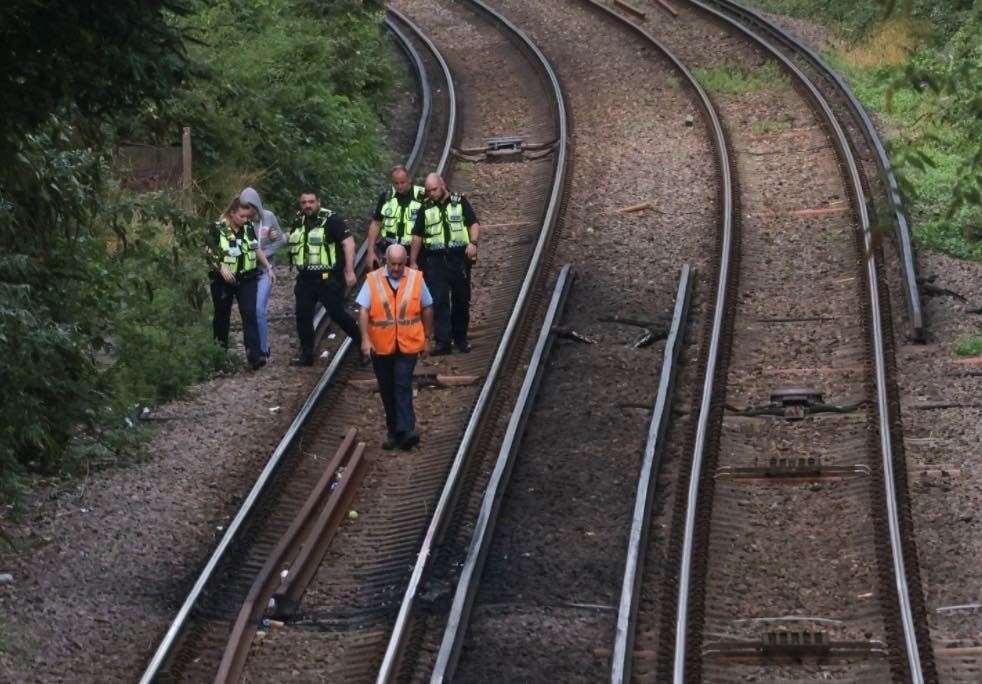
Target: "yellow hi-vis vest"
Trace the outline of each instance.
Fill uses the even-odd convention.
[[[299,218],[299,223],[291,232],[289,238],[289,245],[292,263],[300,269],[320,271],[332,269],[337,262],[337,244],[328,238],[326,225],[328,220],[334,213],[329,209],[321,208],[316,218],[315,227],[308,229],[304,214],[300,211]]]
[[[413,186],[410,192],[411,198],[407,206],[401,207],[394,188],[391,189],[389,198],[383,205],[381,211],[382,220],[381,231],[381,237],[391,242],[407,246],[411,243],[413,227],[419,210],[422,206],[426,191],[420,186]]]
[[[443,206],[433,203],[428,204],[424,211],[425,231],[424,244],[427,249],[433,251],[459,247],[464,247],[470,243],[468,228],[464,222],[462,195],[454,193],[449,196],[448,202]]]
[[[249,221],[244,224],[240,233],[236,233],[227,219],[223,217],[216,225],[219,237],[219,250],[221,254],[221,265],[227,266],[232,273],[239,276],[247,276],[257,272],[257,257],[256,252],[259,244],[253,224]]]

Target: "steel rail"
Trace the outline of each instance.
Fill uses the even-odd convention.
[[[407,17],[396,9],[389,7],[387,11],[409,27],[415,35],[429,50],[440,66],[445,81],[447,85],[448,109],[447,115],[448,119],[447,128],[448,132],[436,168],[436,173],[444,176],[457,132],[457,111],[456,92],[452,75],[449,66],[441,52],[425,32]],[[407,164],[407,168],[414,169]]]
[[[910,224],[904,208],[904,202],[890,158],[875,126],[865,107],[861,104],[843,78],[828,66],[820,56],[797,38],[754,10],[732,0],[708,0],[713,4],[719,6],[749,22],[761,27],[795,52],[803,56],[821,75],[832,83],[844,99],[868,146],[874,151],[878,170],[894,220],[903,276],[910,334],[913,340],[923,342],[926,336],[926,327],[917,280],[917,268],[912,243]]]
[[[684,329],[686,324],[691,296],[694,272],[688,264],[681,268],[672,322],[666,343],[658,388],[639,476],[632,525],[629,533],[628,546],[616,627],[611,676],[611,684],[622,684],[631,680],[632,654],[641,581],[646,551],[650,520],[650,513],[655,491],[655,479],[659,470],[667,427],[671,412],[671,404],[678,367],[677,362],[685,338]]]
[[[924,678],[907,583],[894,478],[887,392],[886,367],[876,268],[876,255],[873,246],[868,209],[858,167],[846,135],[827,102],[809,78],[789,59],[756,33],[719,11],[697,0],[688,0],[691,4],[745,35],[776,59],[801,85],[820,111],[829,127],[852,189],[866,252],[867,287],[871,312],[871,345],[873,349],[881,452],[884,472],[884,485],[895,582],[911,680],[916,684],[923,682]],[[712,374],[707,366],[689,488],[677,609],[673,678],[677,684],[685,683],[686,645],[688,621],[688,599],[695,533],[695,520],[701,470],[713,391]],[[714,317],[713,340],[719,339],[722,316]],[[714,343],[708,363],[715,369],[719,347]],[[717,306],[723,298],[723,293],[718,293]]]
[[[269,599],[274,596],[281,581],[281,569],[285,565],[290,565],[290,576],[294,575],[294,566],[302,569],[303,563],[296,556],[305,539],[311,536],[318,511],[330,506],[330,500],[340,498],[346,490],[351,490],[355,479],[349,474],[354,468],[348,467],[333,492],[331,486],[343,464],[354,460],[353,452],[357,451],[359,463],[365,443],[356,444],[357,430],[351,427],[299,512],[267,558],[255,580],[241,608],[231,631],[230,638],[215,678],[215,682],[238,682],[260,622],[267,609]],[[282,609],[278,602],[276,606],[278,614]]]
[[[567,264],[561,270],[518,396],[510,417],[502,443],[483,497],[481,509],[476,520],[468,553],[461,570],[444,633],[431,678],[432,684],[452,681],[463,644],[469,618],[500,509],[513,467],[517,450],[523,437],[525,428],[555,336],[553,326],[562,314],[566,298],[574,276],[571,266]]]
[[[404,165],[411,175],[420,161],[428,130],[432,108],[432,91],[421,56],[390,15],[399,18],[393,10],[388,10],[384,20],[386,27],[392,32],[411,65],[414,73],[421,98],[421,110],[414,143]],[[412,25],[407,24],[412,31]]]
[[[341,344],[332,360],[312,390],[273,452],[185,599],[156,649],[140,679],[140,684],[150,684],[157,676],[176,643],[204,589],[242,526],[279,467],[284,457],[293,446],[325,390],[333,381],[353,344],[351,338],[346,338]],[[441,163],[445,164],[452,141],[456,134],[456,110],[455,88],[448,69],[444,68],[452,114],[448,119],[447,138]],[[445,67],[445,62],[434,44],[412,22],[404,21],[433,52],[439,62]],[[356,264],[364,264],[364,249],[356,257]],[[315,327],[319,327],[324,318],[323,308],[315,322]]]
[[[650,32],[595,0],[583,0],[623,22],[645,38],[661,52],[684,76],[696,93],[712,133],[720,175],[720,217],[719,266],[716,283],[716,299],[713,306],[712,325],[708,343],[707,361],[693,451],[694,455],[687,494],[690,504],[697,498],[702,462],[701,455],[705,447],[722,337],[722,329],[727,307],[727,284],[729,280],[734,238],[734,182],[728,144],[720,117],[708,94],[689,69]],[[685,629],[684,621],[678,617],[688,613],[688,586],[692,560],[692,537],[687,534],[683,540],[682,558],[679,570],[679,586],[676,625],[676,636]],[[685,530],[694,529],[696,507],[689,505],[686,510]],[[630,658],[630,650],[626,648],[625,658]]]
[[[447,63],[441,52],[425,32],[417,25],[396,9],[387,7],[387,12],[408,27],[415,37],[425,45],[440,66],[447,90],[448,107],[446,132],[440,158],[435,171],[444,176],[457,132],[457,114],[456,91],[451,72]],[[385,26],[391,30],[405,53],[411,55],[410,62],[417,74],[417,81],[421,89],[421,96],[424,106],[417,129],[417,133],[413,147],[404,164],[410,175],[414,175],[421,161],[428,126],[424,125],[424,117],[429,120],[432,110],[432,91],[429,78],[418,52],[407,38],[387,16]],[[355,256],[356,272],[359,277],[363,274],[367,245],[361,244]],[[314,321],[315,330],[320,329],[325,320],[326,310],[318,303]]]
[[[693,460],[687,497],[685,528],[679,573],[679,586],[676,622],[676,659],[679,647],[678,639],[681,632],[684,652],[684,638],[688,609],[689,585],[694,537],[690,532],[694,530],[696,509],[693,503],[697,498],[702,464],[701,455],[705,449],[722,338],[722,328],[727,308],[727,284],[729,280],[734,238],[734,183],[727,139],[718,113],[707,93],[688,68],[665,47],[648,31],[618,14],[596,0],[583,0],[591,5],[624,22],[658,48],[686,78],[695,90],[712,133],[720,175],[720,213],[719,266],[716,283],[716,299],[713,306],[713,315],[708,344],[707,359],[693,450]]]
[[[445,485],[435,508],[417,557],[377,678],[378,683],[385,684],[395,680],[400,657],[408,635],[410,623],[425,572],[428,568],[433,551],[450,513],[471,447],[476,438],[483,415],[499,383],[501,372],[517,340],[519,328],[525,316],[533,285],[538,276],[543,256],[550,241],[560,213],[562,190],[565,184],[568,150],[568,125],[565,98],[554,70],[546,56],[518,27],[480,0],[467,0],[470,4],[501,26],[533,55],[551,87],[554,99],[557,130],[557,141],[554,179],[538,240],[514,307],[450,468]]]

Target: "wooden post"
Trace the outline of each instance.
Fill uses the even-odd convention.
[[[190,127],[184,127],[182,134],[182,165],[181,188],[181,196],[182,208],[188,212],[193,212],[192,183],[192,155],[191,132]]]

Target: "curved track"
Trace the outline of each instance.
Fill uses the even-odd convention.
[[[756,116],[735,98],[721,98],[724,117],[743,150],[738,163],[743,180],[741,258],[730,266],[738,278],[717,292],[717,308],[727,313],[714,323],[712,336],[723,341],[709,357],[684,494],[677,497],[672,562],[678,563],[678,590],[667,584],[662,607],[661,676],[679,682],[701,679],[742,681],[742,677],[844,679],[894,678],[920,682],[935,679],[925,626],[906,496],[905,474],[892,369],[892,337],[883,333],[890,321],[881,278],[881,255],[872,233],[864,180],[844,130],[826,99],[798,67],[760,37],[699,2],[681,7],[678,38],[712,55],[703,67],[745,59],[752,63],[777,62],[797,94],[775,81],[768,115],[786,106],[788,120],[807,122],[804,105],[814,123],[784,137],[783,148],[765,152],[747,125]],[[784,155],[799,155],[799,174],[772,177]],[[718,41],[720,27],[741,42],[724,41],[716,55],[703,40]],[[791,180],[781,193],[769,192]],[[772,162],[760,155],[780,155]]]
[[[528,294],[547,253],[565,165],[565,139],[559,134],[562,108],[541,85],[538,63],[516,50],[507,31],[494,21],[458,7],[418,8],[408,1],[402,8],[425,19],[426,39],[417,33],[416,45],[441,46],[441,53],[419,61],[437,64],[445,74],[453,70],[455,90],[461,94],[438,119],[459,122],[454,136],[471,150],[507,119],[526,144],[504,159],[508,164],[449,163],[439,168],[455,189],[466,191],[488,231],[482,238],[482,260],[475,270],[472,321],[473,353],[429,360],[416,367],[419,393],[415,406],[424,443],[410,454],[384,454],[379,450],[380,408],[371,373],[344,356],[351,342],[345,341],[320,385],[328,387],[312,405],[306,430],[289,455],[266,469],[271,473],[258,496],[261,503],[250,511],[211,577],[201,598],[190,603],[191,622],[168,663],[167,678],[200,680],[211,677],[234,615],[258,571],[315,483],[325,475],[324,462],[350,427],[360,429],[370,469],[351,506],[359,512],[339,528],[323,563],[297,593],[302,599],[284,629],[259,632],[263,639],[246,664],[244,678],[265,680],[296,676],[365,680],[374,675],[382,658],[398,596],[410,578],[407,571],[441,485],[471,440],[484,438],[490,413],[508,393],[504,382],[524,348],[520,332],[535,301]],[[448,160],[451,142],[435,145],[421,143],[422,159]],[[474,46],[483,45],[486,51],[475,55]],[[396,19],[410,29],[411,19]],[[461,30],[467,34],[467,44],[460,42]],[[497,106],[481,100],[490,96]]]
[[[883,218],[871,217],[871,224],[877,232],[888,222],[893,222],[899,265],[899,281],[906,307],[909,339],[923,343],[927,335],[927,326],[919,292],[916,260],[913,248],[910,224],[890,158],[871,118],[842,77],[833,71],[816,52],[762,14],[731,0],[707,0],[707,6],[713,7],[767,37],[773,46],[791,58],[802,71],[808,75],[817,89],[821,91],[842,124],[857,162],[873,171],[860,174],[867,196]],[[873,178],[879,178],[879,185],[870,182]]]
[[[148,664],[140,681],[149,682],[161,677],[207,677],[218,668],[225,642],[238,610],[236,606],[245,599],[251,583],[250,578],[261,569],[263,555],[272,552],[274,543],[263,539],[256,545],[256,537],[269,537],[284,529],[296,504],[284,511],[274,511],[275,499],[282,494],[285,479],[292,475],[305,440],[316,442],[331,441],[335,435],[318,436],[316,417],[328,400],[328,390],[337,381],[352,344],[346,338],[338,348],[331,363],[323,373],[287,431],[195,582]],[[409,22],[394,13],[385,21],[407,58],[419,84],[421,112],[414,141],[405,164],[412,172],[422,161],[431,124],[432,98],[431,76],[412,40],[428,45],[428,38]],[[455,129],[455,95],[449,71],[445,69],[443,87],[448,107],[442,118],[444,133],[434,137],[441,143],[441,161],[445,164]],[[301,491],[317,482],[320,474],[314,469],[300,474],[295,483]],[[325,327],[324,311],[320,308],[314,325],[322,335]],[[439,64],[446,64],[430,42],[432,60]],[[263,536],[262,526],[271,522],[273,529]],[[409,38],[399,25],[403,24],[414,38]],[[363,252],[356,256],[359,266],[363,261]],[[249,561],[250,554],[258,558]]]

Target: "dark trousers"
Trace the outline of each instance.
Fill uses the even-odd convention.
[[[295,286],[297,329],[303,356],[313,357],[315,335],[313,323],[315,307],[318,302],[323,305],[331,319],[358,345],[361,338],[358,325],[344,308],[345,285],[342,279],[333,275],[324,280],[321,272],[308,272],[301,270],[298,274]]]
[[[237,301],[242,323],[244,344],[249,363],[259,358],[260,349],[256,309],[258,282],[256,278],[246,279],[234,284],[228,284],[220,276],[212,277],[210,289],[214,306],[213,329],[214,338],[224,347],[228,348],[230,321],[233,299]]]
[[[445,251],[426,254],[422,265],[425,281],[434,301],[434,323],[436,344],[442,346],[449,345],[452,340],[461,341],[467,338],[469,324],[471,264],[462,251]]]
[[[372,361],[386,415],[386,425],[389,435],[400,439],[408,433],[415,430],[415,416],[413,404],[413,373],[419,356],[397,353],[389,355],[372,355]]]

